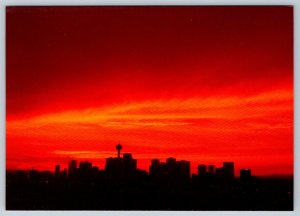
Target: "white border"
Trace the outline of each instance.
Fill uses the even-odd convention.
[[[117,215],[132,216],[143,215],[141,216],[152,215],[166,216],[173,215],[184,215],[188,216],[199,215],[203,215],[214,216],[219,215],[230,216],[228,215],[238,216],[242,215],[249,216],[259,215],[270,216],[300,215],[300,189],[299,185],[300,181],[300,148],[299,144],[300,138],[299,136],[300,130],[299,122],[300,118],[300,103],[299,99],[300,87],[300,65],[299,46],[300,30],[299,26],[300,20],[300,1],[294,0],[229,0],[142,0],[4,0],[0,2],[0,90],[0,215],[7,216],[55,216],[80,216],[78,215],[90,216],[99,215],[108,216]],[[294,120],[294,184],[294,211],[274,212],[276,211],[6,211],[5,208],[5,124],[5,97],[6,99],[5,89],[5,6],[30,5],[119,5],[293,5],[294,7],[294,96],[295,100],[294,105]]]

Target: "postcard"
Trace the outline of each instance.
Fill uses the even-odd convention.
[[[293,211],[293,128],[293,6],[6,6],[6,210],[158,210],[199,211],[256,210]]]

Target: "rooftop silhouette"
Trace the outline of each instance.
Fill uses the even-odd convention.
[[[198,174],[190,174],[190,162],[170,157],[163,162],[157,159],[153,159],[149,168],[149,174],[144,170],[137,169],[137,161],[130,152],[121,154],[122,145],[116,145],[117,157],[110,157],[106,159],[105,169],[101,170],[88,161],[82,161],[70,160],[67,169],[61,170],[60,164],[54,165],[54,172],[47,171],[23,170],[7,172],[6,181],[7,191],[6,195],[7,199],[6,206],[8,210],[128,210],[293,210],[293,179],[263,179],[251,175],[251,169],[241,169],[239,178],[234,176],[234,162],[223,162],[223,166],[216,169],[214,165],[198,164]]]

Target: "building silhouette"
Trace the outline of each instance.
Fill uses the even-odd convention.
[[[141,172],[145,173],[137,168],[137,160],[133,158],[131,153],[123,153],[123,157],[121,157],[121,151],[122,147],[119,143],[116,147],[117,151],[117,157],[114,158],[112,157],[106,159],[105,169],[104,172],[105,172],[107,176],[121,178],[129,178],[134,176]]]
[[[206,167],[207,166],[203,164],[199,164],[201,165],[198,165],[198,176],[203,176],[207,174]]]
[[[234,178],[234,162],[223,162],[223,174],[225,178],[232,179]]]
[[[81,161],[71,160],[68,164],[68,168],[61,171],[61,165],[55,165],[54,172],[31,170],[25,171],[7,172],[6,179],[7,197],[7,209],[12,210],[293,210],[293,178],[282,179],[262,178],[253,177],[250,169],[241,169],[239,178],[234,176],[234,162],[224,162],[222,167],[216,167],[214,165],[198,164],[198,174],[190,175],[190,162],[185,160],[177,160],[171,156],[162,162],[158,159],[152,159],[149,168],[149,174],[145,171],[137,168],[137,161],[130,152],[121,154],[122,147],[119,143],[116,147],[117,153],[116,157],[107,158],[103,171],[88,161]]]
[[[214,174],[215,172],[215,166],[213,165],[209,165],[208,168],[208,174]]]
[[[92,170],[92,163],[91,163],[87,161],[82,161],[84,162],[80,162],[79,166],[79,170],[77,171],[82,172],[88,172]]]
[[[124,153],[123,156],[123,168],[125,173],[132,173],[137,170],[137,160],[132,158],[132,154],[128,153]]]
[[[71,160],[69,161],[68,170],[68,175],[71,177],[75,175],[76,175],[77,169],[77,161],[75,160]]]
[[[60,165],[56,165],[55,168],[55,177],[61,176],[60,175]]]
[[[252,177],[251,174],[251,169],[241,169],[240,172],[240,179],[243,181],[250,181]]]
[[[166,177],[177,179],[188,178],[190,178],[190,162],[188,161],[182,160],[178,161],[174,158],[171,157],[166,159],[166,162],[161,162],[157,159],[153,159],[149,168],[149,175],[153,177],[161,178]]]

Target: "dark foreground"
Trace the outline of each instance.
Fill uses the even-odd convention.
[[[293,210],[293,178],[259,178],[239,179],[241,178],[227,179],[218,178],[211,176],[203,176],[195,175],[191,178],[184,178],[180,179],[167,177],[161,178],[150,177],[146,172],[138,172],[133,175],[127,176],[121,178],[108,176],[104,173],[98,172],[93,174],[70,176],[56,176],[48,172],[26,171],[16,171],[14,172],[7,172],[6,183],[6,204],[7,210]]]

